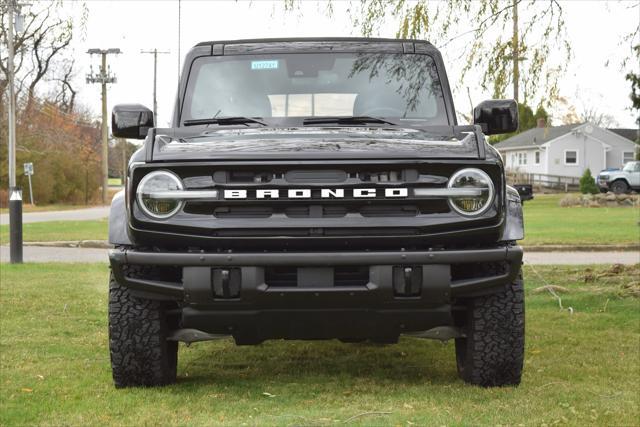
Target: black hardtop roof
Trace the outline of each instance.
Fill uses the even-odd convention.
[[[376,43],[418,43],[431,45],[429,41],[414,39],[380,38],[354,37],[302,37],[298,38],[271,38],[249,39],[228,40],[208,41],[200,42],[194,46],[204,46],[218,44],[250,44],[263,43],[267,44],[276,43],[293,43],[308,42],[312,43],[325,42],[329,43],[344,42],[369,43],[375,44]]]

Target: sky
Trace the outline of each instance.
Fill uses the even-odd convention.
[[[359,2],[333,1],[333,16],[327,16],[324,3],[316,1],[302,1],[294,12],[284,12],[284,1],[192,1],[184,0],[144,1],[112,1],[90,0],[86,2],[89,13],[84,33],[75,38],[73,48],[79,67],[76,85],[79,89],[79,101],[89,107],[98,117],[100,113],[100,85],[84,83],[84,77],[92,63],[95,70],[100,58],[84,53],[91,48],[120,48],[123,54],[109,57],[109,63],[118,80],[108,88],[108,111],[117,103],[140,103],[152,109],[153,77],[153,56],[140,51],[154,49],[171,53],[158,55],[158,81],[157,88],[158,110],[157,126],[168,126],[172,111],[179,70],[178,62],[192,46],[201,41],[272,37],[303,37],[360,36],[359,28],[354,28],[347,11],[358,7]],[[560,81],[561,95],[579,109],[589,107],[613,116],[619,127],[634,127],[634,116],[629,109],[629,86],[619,65],[629,50],[629,44],[621,44],[622,37],[640,25],[640,6],[632,7],[639,1],[560,1],[564,9],[567,34],[573,50],[573,56],[566,73]],[[454,101],[459,111],[469,111],[469,95],[474,105],[492,96],[475,84],[482,70],[473,70],[466,81],[469,91],[464,87],[454,88]],[[450,80],[457,83],[463,63],[456,59],[462,44],[469,41],[463,39],[449,45],[442,51]],[[377,30],[375,36],[394,37],[397,25],[390,20]],[[66,2],[65,9],[79,21],[82,11],[82,2]],[[556,122],[567,110],[558,106],[552,113]],[[178,16],[180,16],[180,38],[178,38]],[[637,71],[640,65],[631,63]],[[554,50],[551,55],[560,55]]]

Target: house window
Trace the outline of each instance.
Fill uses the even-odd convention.
[[[623,152],[622,164],[625,165],[626,163],[634,160],[635,154],[632,150],[631,152]]]
[[[565,159],[565,165],[577,165],[578,163],[578,154],[577,150],[566,150],[564,151]]]
[[[535,154],[535,164],[538,165],[540,164],[540,155],[541,155],[540,151],[536,151]]]
[[[518,154],[518,164],[520,165],[524,164],[521,162],[523,161],[523,157],[521,152],[519,153]]]
[[[523,164],[526,165],[527,163],[527,153],[525,153],[527,152],[523,153]]]

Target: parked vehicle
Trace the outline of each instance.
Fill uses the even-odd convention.
[[[518,123],[517,106],[514,100],[489,100],[475,108],[473,125],[459,127],[441,54],[429,43],[416,40],[372,39],[271,39],[198,43],[186,56],[171,128],[155,128],[152,111],[140,105],[119,105],[113,109],[112,127],[115,137],[145,139],[143,147],[130,158],[126,187],[113,200],[109,223],[110,258],[109,337],[113,376],[116,387],[164,385],[176,381],[178,341],[189,343],[232,336],[239,345],[258,344],[268,339],[331,339],[393,343],[402,335],[455,341],[458,372],[465,381],[483,386],[517,385],[521,379],[524,351],[524,298],[521,268],[523,251],[515,242],[523,238],[522,205],[517,191],[505,184],[503,162],[484,136],[515,131]]]
[[[597,182],[601,192],[606,192],[611,191],[617,194],[627,193],[632,190],[636,191],[640,191],[640,161],[632,161],[625,164],[622,170],[614,171],[603,171],[598,175]]]

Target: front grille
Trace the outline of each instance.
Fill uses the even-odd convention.
[[[161,224],[151,221],[141,213],[134,211],[135,225],[141,229],[198,236],[227,238],[238,237],[272,237],[276,238],[339,237],[413,236],[459,230],[462,225],[467,228],[497,225],[499,219],[497,207],[500,201],[496,201],[495,208],[476,218],[463,218],[451,210],[448,199],[441,197],[426,198],[414,196],[413,188],[445,188],[450,176],[458,170],[467,167],[480,167],[490,175],[496,189],[503,188],[499,165],[460,163],[453,162],[413,163],[404,162],[363,164],[358,162],[330,161],[321,164],[304,161],[289,163],[282,161],[269,164],[238,162],[231,165],[203,164],[165,164],[162,168],[170,170],[182,178],[186,190],[217,190],[219,199],[186,202],[181,212]],[[225,197],[224,190],[247,192],[240,198]],[[357,197],[356,190],[361,192],[367,190],[375,190],[375,197]],[[305,191],[305,197],[289,197],[289,190]],[[393,196],[394,189],[406,189],[406,193],[397,197]],[[133,194],[138,181],[145,171],[133,179]],[[277,191],[277,199],[264,194],[268,191]]]

